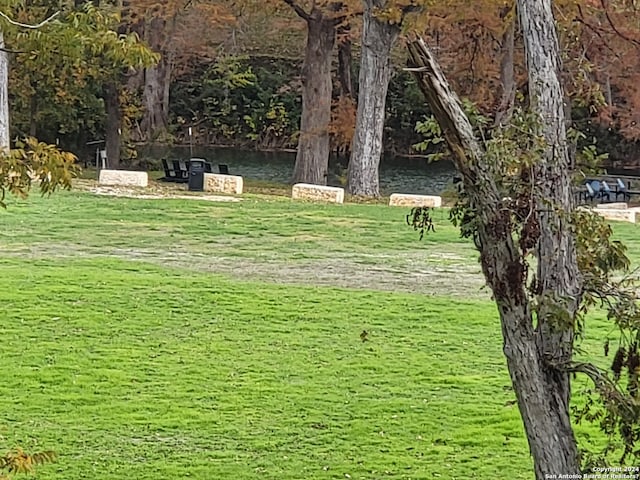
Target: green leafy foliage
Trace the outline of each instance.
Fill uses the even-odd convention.
[[[414,207],[406,218],[406,221],[408,225],[413,227],[415,231],[419,231],[420,239],[421,241],[423,238],[425,233],[435,232],[435,229],[430,207]]]
[[[400,71],[395,74],[389,83],[386,106],[387,114],[384,133],[384,144],[386,150],[403,153],[411,153],[413,144],[421,137],[416,134],[415,127],[421,119],[428,117],[430,113],[427,105],[417,85],[415,78],[410,72]]]
[[[218,144],[235,144],[242,143],[259,148],[273,148],[294,147],[300,108],[297,88],[289,79],[296,65],[291,62],[265,59],[251,59],[247,57],[221,56],[213,64],[203,69],[199,74],[186,76],[176,81],[171,109],[176,117],[174,121],[177,125],[197,125],[198,135],[207,137],[198,139],[202,143]]]
[[[7,192],[17,196],[24,197],[28,194],[33,182],[38,181],[42,194],[50,194],[58,188],[70,188],[72,179],[78,172],[78,168],[75,163],[77,159],[73,154],[59,150],[56,146],[40,142],[34,138],[26,138],[25,140],[16,142],[16,147],[3,157],[0,157],[0,206],[5,207],[4,199]]]
[[[419,152],[425,153],[428,152],[427,158],[431,161],[439,160],[445,156],[446,148],[440,127],[434,116],[431,115],[423,120],[416,123],[415,131],[424,137],[422,141],[413,145],[413,149]]]
[[[422,137],[421,141],[412,145],[413,150],[423,153],[427,153],[427,160],[434,161],[444,158],[448,155],[448,150],[442,132],[438,123],[433,115],[425,115],[423,120],[420,120],[415,123],[415,131]],[[488,117],[482,114],[474,103],[467,99],[462,99],[462,106],[473,127],[478,133],[480,138],[485,138],[484,132],[488,125],[489,121]]]
[[[8,26],[5,34],[7,45],[18,53],[10,71],[10,96],[14,113],[12,120],[14,131],[20,135],[33,134],[41,130],[40,138],[53,142],[60,135],[102,136],[104,106],[101,100],[103,83],[130,69],[136,69],[153,64],[159,58],[143,44],[135,33],[123,34],[118,33],[120,18],[115,8],[100,8],[93,6],[92,2],[86,2],[82,9],[62,8],[62,14],[41,29],[21,29]],[[10,13],[14,18],[24,22],[37,23],[51,11],[48,2],[29,2],[28,6],[19,2]]]

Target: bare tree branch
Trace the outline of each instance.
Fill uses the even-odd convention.
[[[61,13],[60,11],[56,12],[49,17],[38,24],[34,25],[26,24],[19,22],[13,20],[4,13],[0,11],[0,15],[7,20],[10,24],[24,28],[31,29],[36,29],[40,28],[52,20]]]
[[[569,364],[563,365],[554,365],[571,373],[582,373],[591,379],[599,392],[615,399],[618,407],[625,410],[623,412],[632,417],[636,415],[633,403],[609,377],[606,373],[596,366],[590,363],[584,362],[570,362]]]
[[[303,19],[308,22],[311,18],[309,14],[294,0],[282,0],[291,7],[296,13],[299,16]]]
[[[604,10],[605,15],[608,22],[611,27],[616,34],[621,38],[627,41],[636,45],[636,46],[640,45],[640,42],[634,39],[629,37],[621,32],[616,26],[610,16],[609,11],[606,4],[605,4],[604,0],[601,0],[601,4]]]

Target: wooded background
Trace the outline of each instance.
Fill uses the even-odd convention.
[[[103,63],[80,53],[71,33],[52,38],[55,24],[33,32],[8,27],[5,36],[11,64],[9,93],[13,138],[31,135],[78,152],[90,141],[105,138],[105,132],[115,129],[108,116],[110,106],[119,112],[123,146],[121,158],[135,162],[133,145],[144,143],[185,143],[188,127],[192,127],[195,143],[265,149],[295,149],[298,144],[302,109],[302,69],[309,22],[299,14],[325,15],[336,27],[330,47],[331,89],[330,150],[347,153],[354,131],[361,48],[363,5],[361,1],[241,0],[93,1],[32,0],[3,2],[3,10],[15,20],[34,24],[56,11],[64,12],[59,21],[70,21],[75,12],[86,12],[90,4],[94,13],[74,25],[77,30],[90,27],[100,13],[104,26],[142,41],[158,54],[156,64],[134,70],[124,64],[116,65],[105,53]],[[383,146],[388,153],[419,154],[413,146],[423,139],[415,128],[429,113],[412,76],[402,70],[406,62],[403,35],[416,31],[429,41],[458,93],[472,102],[491,123],[514,104],[516,91],[527,95],[521,35],[514,14],[513,2],[493,0],[404,2],[419,7],[397,21],[401,39],[392,45],[392,74],[387,99]],[[619,164],[634,165],[640,163],[634,144],[638,137],[639,67],[640,25],[634,1],[564,0],[555,3],[561,43],[568,100],[576,129]],[[394,2],[377,2],[380,13],[390,20],[399,10],[383,6]]]

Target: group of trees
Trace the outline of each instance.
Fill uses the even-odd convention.
[[[76,148],[105,135],[110,163],[117,167],[123,143],[181,141],[188,126],[212,140],[243,143],[242,137],[258,147],[296,146],[297,155],[293,181],[325,184],[330,152],[339,149],[349,157],[347,187],[352,194],[378,196],[378,167],[384,147],[392,147],[394,137],[406,137],[422,104],[397,113],[401,97],[394,93],[391,116],[386,101],[390,77],[398,76],[403,60],[401,37],[408,31],[420,32],[437,50],[439,59],[458,91],[495,125],[514,107],[517,91],[527,91],[521,31],[517,28],[514,1],[483,0],[479,2],[410,0],[270,0],[260,7],[253,2],[217,0],[123,1],[86,1],[35,0],[8,2],[10,17],[23,23],[36,23],[59,10],[56,20],[36,31],[11,27],[7,32],[7,54],[12,59],[10,100],[14,116],[14,136],[39,134],[49,142],[60,141]],[[622,1],[562,0],[555,3],[564,61],[563,77],[575,116],[584,121],[580,129],[593,136],[601,125],[633,141],[638,137],[637,104],[640,100],[635,62],[629,60],[639,52],[637,16],[632,3]],[[302,62],[299,75],[266,89],[269,80],[253,71],[242,57],[251,57],[253,65]],[[115,32],[95,42],[70,42],[59,36],[70,22],[82,28]],[[108,58],[111,42],[122,42],[128,50],[119,49],[119,58]],[[76,59],[91,53],[99,60],[79,66]],[[385,130],[385,119],[396,121]]]
[[[7,0],[7,16],[24,24],[36,24],[56,12],[61,12],[53,21],[39,29],[27,29],[6,23],[7,56],[12,60],[10,100],[14,118],[14,136],[37,135],[52,143],[58,139],[77,148],[91,140],[105,138],[110,165],[117,166],[122,154],[119,147],[127,142],[162,142],[181,138],[178,127],[217,132],[211,139],[253,138],[255,146],[280,147],[293,143],[298,148],[293,181],[325,184],[330,153],[339,148],[349,156],[347,187],[352,194],[378,196],[378,167],[384,148],[392,143],[385,129],[387,88],[403,61],[401,36],[408,31],[418,31],[436,47],[440,61],[461,96],[469,98],[494,125],[515,106],[516,92],[527,90],[521,32],[516,26],[514,2],[492,0],[431,2],[427,0],[272,0],[259,7],[253,2],[217,0],[113,1]],[[620,1],[564,0],[555,3],[565,68],[563,73],[570,102],[585,124],[581,128],[592,136],[601,124],[634,141],[638,135],[637,108],[640,101],[635,63],[631,61],[640,46],[636,13],[632,3]],[[247,87],[261,81],[239,56],[302,59],[300,75],[273,89],[247,92]],[[416,127],[400,122],[392,128],[405,130]],[[239,100],[232,102],[238,89],[245,89]],[[183,95],[172,105],[172,91]],[[198,106],[189,100],[189,96],[202,98]],[[233,126],[224,119],[235,118]]]
[[[614,279],[613,273],[628,266],[622,246],[612,241],[609,226],[572,208],[571,182],[579,166],[576,155],[570,106],[589,122],[602,122],[631,139],[637,138],[638,73],[630,59],[639,52],[640,30],[635,2],[606,0],[518,0],[514,2],[489,0],[432,2],[424,0],[271,0],[258,10],[254,3],[194,0],[117,2],[5,1],[1,8],[0,32],[7,42],[0,52],[0,147],[5,151],[0,164],[0,189],[24,195],[35,173],[45,192],[69,184],[74,157],[32,138],[17,143],[9,150],[7,92],[12,95],[12,106],[28,118],[29,133],[35,136],[42,118],[62,124],[72,117],[81,125],[83,109],[102,107],[106,110],[107,149],[113,164],[119,159],[119,131],[128,126],[142,141],[162,137],[169,127],[169,87],[176,72],[187,71],[208,54],[218,67],[217,87],[231,89],[235,84],[252,82],[251,72],[240,71],[233,59],[212,54],[212,45],[240,51],[238,38],[262,24],[255,19],[271,19],[271,31],[289,25],[286,11],[303,23],[306,39],[300,86],[302,109],[294,180],[324,184],[332,136],[336,136],[335,118],[349,118],[349,105],[354,122],[352,136],[347,188],[354,194],[378,196],[377,170],[382,150],[387,90],[392,73],[394,49],[406,28],[420,32],[425,39],[409,37],[410,66],[438,124],[425,130],[443,136],[462,179],[460,201],[451,214],[466,236],[473,238],[501,317],[505,354],[533,458],[537,476],[580,474],[581,461],[570,418],[571,376],[579,372],[590,375],[602,400],[599,407],[589,400],[578,416],[598,421],[606,434],[621,439],[623,457],[640,456],[640,311],[634,289]],[[575,341],[589,306],[602,305],[621,332],[611,378],[593,365],[574,362]],[[357,92],[351,81],[351,45],[360,44]],[[137,107],[127,92],[142,90],[138,112],[126,112]],[[21,57],[8,79],[7,64],[10,56]],[[413,218],[424,226],[431,220],[423,210]],[[188,32],[214,32],[191,42]],[[472,100],[462,104],[453,90]],[[596,461],[609,462],[611,449]],[[629,373],[625,382],[619,376],[624,367]],[[138,117],[137,129],[125,122]],[[337,69],[334,79],[334,51],[337,47]],[[453,89],[442,71],[451,75]]]
[[[136,35],[120,31],[121,18],[116,6],[100,8],[89,2],[63,2],[42,0],[30,2],[15,1],[6,3],[3,28],[6,47],[2,54],[3,61],[10,64],[8,80],[6,76],[0,79],[10,101],[14,123],[27,127],[19,133],[33,137],[38,136],[38,125],[49,123],[57,126],[56,137],[68,134],[77,134],[90,129],[96,117],[91,110],[102,110],[105,114],[106,147],[114,161],[120,158],[120,137],[122,113],[119,88],[122,77],[130,71],[150,65],[157,61],[158,56],[142,43]],[[8,146],[8,129],[3,147]],[[1,118],[8,118],[6,107]],[[53,143],[57,138],[46,138]]]

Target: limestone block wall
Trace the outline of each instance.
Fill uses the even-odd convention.
[[[238,195],[243,193],[243,178],[240,176],[205,173],[204,176],[204,191],[231,194],[236,194]]]
[[[442,207],[442,200],[440,196],[419,195],[409,194],[391,194],[389,204],[391,206],[416,207]]]
[[[622,209],[618,208],[607,208],[601,207],[593,209],[594,212],[600,215],[609,220],[625,221],[632,223],[640,223],[640,208],[638,207]]]
[[[103,185],[126,186],[130,186],[147,187],[148,183],[148,174],[144,172],[104,169],[100,171],[99,180],[99,184]]]
[[[342,204],[344,201],[344,190],[343,188],[300,183],[294,185],[292,189],[292,199],[297,200],[317,201],[324,202],[338,203]]]
[[[610,203],[606,203],[598,204],[596,206],[597,209],[608,209],[606,210],[615,209],[619,209],[617,210],[624,209],[628,209],[628,204],[625,202],[614,202]]]

